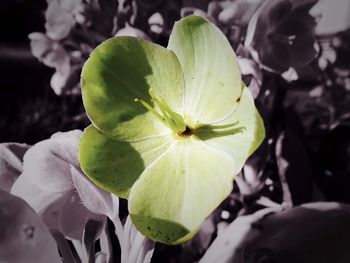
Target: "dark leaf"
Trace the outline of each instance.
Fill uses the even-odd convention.
[[[89,219],[86,223],[84,233],[82,238],[84,247],[87,257],[87,261],[84,262],[94,263],[95,261],[95,242],[100,234],[104,225],[103,221],[99,221],[91,219]]]
[[[290,205],[296,205],[311,201],[313,190],[313,181],[312,177],[313,171],[308,155],[303,146],[295,135],[288,129],[279,135],[276,145],[276,157],[278,169],[283,191],[283,201]]]

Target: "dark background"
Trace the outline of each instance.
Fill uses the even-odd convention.
[[[44,32],[45,19],[44,14],[47,4],[45,0],[36,0],[32,1],[20,0],[1,0],[0,5],[0,124],[0,142],[21,142],[31,144],[47,138],[56,131],[66,131],[75,128],[84,128],[84,124],[77,121],[73,122],[71,117],[82,111],[82,105],[80,96],[58,97],[50,87],[50,78],[54,71],[39,62],[31,53],[28,35],[33,32]]]

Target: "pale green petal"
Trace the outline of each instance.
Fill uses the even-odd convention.
[[[201,17],[195,16],[189,16],[175,23],[172,33],[169,40],[168,49],[173,50],[179,60],[184,73],[185,83],[185,117],[193,129],[203,124],[208,124],[220,120],[229,115],[237,104],[236,100],[241,94],[241,79],[236,57],[233,50],[225,36],[218,28]]]
[[[91,125],[84,132],[79,145],[79,151],[78,155],[82,170],[94,183],[103,189],[113,193],[120,197],[127,198],[129,189],[138,178],[144,169],[167,149],[173,140],[171,136],[164,136],[131,143],[118,141],[110,139],[104,135]]]
[[[174,53],[156,44],[132,37],[124,36],[110,39],[104,42],[93,51],[82,69],[82,92],[85,109],[94,126],[108,136],[126,141],[134,141],[169,133],[169,129],[158,120],[139,103],[134,101],[135,97],[151,103],[149,89],[152,88],[157,98],[164,100],[173,111],[183,115],[183,92],[184,84],[182,71],[179,63]]]
[[[229,153],[234,158],[236,165],[236,174],[240,171],[248,157],[256,150],[263,140],[265,136],[265,131],[263,122],[260,115],[255,106],[253,98],[248,88],[244,88],[238,107],[232,115],[225,120],[203,127],[196,131],[196,135],[206,143],[211,146]],[[231,127],[225,128],[220,128],[221,125],[236,124]]]
[[[184,242],[191,238],[200,225],[205,219],[231,192],[234,175],[235,166],[232,157],[227,153],[209,146],[197,139],[192,137],[175,141],[159,158],[146,168],[134,185],[131,189],[129,197],[129,212],[134,224],[144,235],[162,243],[173,244]]]

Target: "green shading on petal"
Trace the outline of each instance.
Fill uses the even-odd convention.
[[[84,132],[79,145],[79,151],[78,155],[82,170],[98,186],[123,198],[127,198],[129,190],[134,183],[146,167],[167,149],[172,141],[172,136],[164,136],[131,143],[118,141],[110,139],[97,130],[94,126],[90,125]]]
[[[177,22],[176,22],[169,40],[168,49],[173,50],[180,62],[183,71],[185,80],[185,119],[187,119],[191,127],[195,128],[203,124],[208,124],[222,119],[230,114],[237,104],[237,99],[241,94],[241,79],[236,57],[233,50],[224,34],[215,26],[201,17],[195,16],[189,16]]]
[[[234,162],[231,156],[225,152],[221,151],[209,146],[193,137],[176,140],[158,159],[148,166],[135,183],[131,189],[129,197],[129,212],[134,223],[140,232],[157,241],[169,244],[175,244],[180,242],[184,242],[191,238],[204,220],[228,195],[231,191],[235,167]]]
[[[209,145],[227,152],[232,156],[236,164],[236,174],[240,171],[248,157],[256,150],[263,140],[265,136],[265,130],[263,122],[259,113],[255,107],[253,98],[248,88],[244,88],[238,106],[232,115],[220,122],[214,123],[210,125],[202,127],[196,131],[196,136]]]
[[[184,82],[181,67],[174,53],[160,46],[147,41],[127,36],[123,36],[110,39],[104,42],[93,51],[82,69],[82,92],[85,109],[94,126],[108,136],[125,141],[135,141],[164,134],[170,133],[169,129],[158,120],[139,103],[134,103],[135,97],[151,103],[151,98],[149,94],[150,89],[174,111],[183,116],[183,94]]]

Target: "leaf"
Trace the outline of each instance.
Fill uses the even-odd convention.
[[[55,229],[51,229],[51,233],[55,239],[58,246],[60,252],[65,263],[66,262],[76,262],[76,261],[73,254],[71,249],[67,241],[61,232]]]
[[[237,218],[217,237],[201,259],[199,263],[212,263],[220,261],[222,263],[244,263],[243,258],[244,247],[245,243],[255,236],[259,234],[259,228],[255,227],[255,225],[258,225],[260,221],[264,220],[267,215],[276,211],[276,209],[267,208],[259,211],[251,215],[245,216],[241,216]]]
[[[293,132],[287,129],[287,130],[280,134],[276,143],[276,158],[278,169],[283,191],[283,200],[286,204],[293,205],[297,205],[311,201],[313,192],[313,172],[309,157],[304,147],[298,139],[293,133]]]
[[[322,263],[335,262],[346,262],[350,255],[346,245],[349,243],[350,231],[349,225],[350,213],[350,206],[345,204],[321,202],[319,203],[310,203],[302,205],[298,207],[286,209],[282,211],[274,210],[275,214],[268,214],[274,211],[270,209],[261,210],[252,215],[240,217],[233,222],[222,235],[218,236],[201,260],[200,263],[216,262],[219,258],[221,262],[239,263],[248,262],[256,263],[261,262],[283,262],[287,263],[304,262],[318,262]]]
[[[210,216],[204,221],[196,235],[188,242],[183,245],[183,256],[185,257],[202,255],[204,251],[205,252],[209,245],[212,240],[214,234],[216,230],[216,227],[213,214]]]
[[[55,241],[46,227],[39,217],[28,204],[21,199],[10,194],[0,189],[0,220],[1,224],[0,233],[0,262],[31,262],[46,263],[49,258],[51,262],[62,262],[60,257],[58,251]]]
[[[266,218],[260,226],[260,233],[250,240],[244,249],[244,262],[259,262],[263,259],[268,262],[284,262],[288,263],[303,262],[317,262],[321,263],[336,262],[345,262],[349,259],[350,255],[347,244],[350,242],[350,230],[349,226],[350,212],[350,206],[345,204],[335,203],[320,202],[318,203],[309,203],[274,214]]]
[[[13,184],[18,177],[21,173],[23,169],[23,156],[24,154],[30,146],[25,144],[13,143],[2,143],[0,146],[0,189],[5,190],[3,191],[9,192]]]
[[[350,177],[349,179],[350,169],[349,161],[350,155],[350,128],[346,125],[339,125],[328,132],[322,141],[319,150],[319,152],[316,159],[319,164],[321,171],[318,178],[318,182],[328,201],[329,200],[349,203],[350,199],[349,193],[350,189]]]
[[[105,222],[89,219],[86,223],[84,233],[82,238],[84,247],[86,254],[86,259],[83,259],[83,262],[94,263],[95,261],[95,242],[98,238],[104,226]]]

